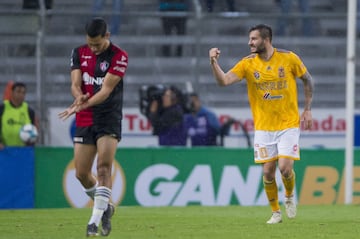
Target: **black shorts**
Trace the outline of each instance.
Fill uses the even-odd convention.
[[[120,141],[121,137],[121,125],[91,125],[93,126],[85,127],[76,127],[75,134],[73,140],[74,143],[87,144],[91,144],[96,145],[97,140],[102,137],[105,136],[110,136]]]

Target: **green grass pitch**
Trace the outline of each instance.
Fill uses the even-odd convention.
[[[270,216],[270,207],[250,207],[238,206],[216,207],[189,206],[185,207],[118,207],[112,221],[113,228],[112,232],[108,238],[145,239],[157,238],[172,239],[215,239],[278,238],[295,239],[334,238],[345,239],[360,238],[360,205],[333,205],[329,206],[298,206],[298,216],[294,219],[287,219],[283,211],[283,223],[274,225],[266,225],[266,221]],[[0,238],[9,239],[60,239],[85,238],[86,225],[91,213],[91,209],[69,209],[4,210],[0,210]]]

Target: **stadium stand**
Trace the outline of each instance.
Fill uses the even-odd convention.
[[[263,1],[260,5],[254,1],[237,0],[237,12],[233,13],[222,12],[223,5],[217,5],[213,14],[202,13],[203,18],[198,22],[193,10],[189,16],[187,36],[163,38],[157,8],[157,0],[124,0],[120,35],[111,39],[129,52],[130,60],[126,78],[125,107],[139,107],[138,89],[143,85],[156,84],[174,84],[184,89],[186,81],[190,81],[202,97],[205,105],[220,107],[236,107],[247,106],[246,89],[243,82],[233,87],[221,88],[216,85],[209,68],[208,49],[214,46],[219,47],[222,51],[221,63],[225,69],[229,69],[237,59],[248,54],[247,37],[247,28],[255,23],[265,22],[275,26],[279,10],[273,1]],[[311,11],[317,34],[312,37],[302,37],[299,33],[296,17],[292,20],[294,24],[292,36],[278,37],[274,36],[274,46],[292,50],[300,55],[316,80],[316,96],[314,100],[314,107],[345,107],[346,34],[346,4],[341,0],[317,0],[311,1]],[[69,90],[69,58],[72,47],[84,43],[83,27],[85,22],[91,15],[91,1],[75,0],[54,1],[54,8],[50,11],[43,42],[44,46],[42,54],[44,85],[40,88],[44,91],[43,103],[46,107],[67,105],[72,102]],[[39,103],[36,91],[39,87],[36,76],[38,59],[32,55],[21,55],[18,51],[19,45],[26,43],[36,43],[36,34],[23,34],[18,27],[14,26],[14,31],[0,39],[0,54],[4,61],[0,68],[2,75],[0,88],[4,88],[7,80],[24,81],[29,85],[28,101],[36,107]],[[184,56],[180,58],[164,58],[159,55],[160,46],[167,42],[175,43],[179,42],[184,45]],[[18,18],[24,16],[21,12],[21,0],[2,0],[0,4],[1,18],[9,17],[4,11],[11,12]],[[104,10],[107,18],[110,12],[110,5]],[[360,104],[360,95],[356,100],[358,107]],[[0,24],[0,33],[4,27]],[[298,94],[302,102],[302,94]]]

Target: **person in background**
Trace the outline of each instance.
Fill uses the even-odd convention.
[[[112,5],[111,10],[112,8],[112,14],[110,24],[110,33],[115,36],[119,34],[121,22],[120,14],[122,7],[122,0],[112,0]],[[105,2],[107,0],[93,0],[93,9],[92,7],[93,15],[97,17],[104,8]]]
[[[236,11],[235,6],[235,0],[226,0],[227,8],[228,11],[230,12],[234,12]],[[206,0],[205,2],[207,11],[210,13],[213,12],[214,8],[214,6],[215,0]]]
[[[201,101],[197,93],[190,93],[191,109],[191,114],[186,114],[185,119],[185,123],[188,134],[191,140],[191,146],[214,146],[218,145],[217,138],[220,132],[220,123],[216,115],[211,111],[202,105]]]
[[[275,0],[278,5],[279,5],[282,15],[278,21],[278,25],[276,30],[276,34],[280,36],[284,36],[287,30],[291,25],[291,18],[287,18],[291,12],[292,8],[293,0]],[[311,19],[303,15],[302,20],[302,34],[305,36],[309,36],[313,35],[313,31],[312,26]],[[298,0],[298,5],[299,11],[303,14],[308,14],[310,10],[308,0]]]
[[[110,201],[112,190],[112,167],[118,144],[121,139],[121,130],[123,99],[123,80],[128,64],[128,53],[110,41],[110,34],[104,19],[98,17],[90,20],[85,26],[86,36],[86,44],[73,48],[71,56],[71,92],[75,100],[73,104],[64,111],[59,113],[59,117],[64,120],[76,113],[76,127],[74,139],[74,157],[76,176],[82,185],[85,192],[94,202],[92,214],[87,225],[86,236],[98,236],[98,230],[101,220],[101,236],[108,236],[111,230],[111,219],[116,208]],[[90,172],[97,154],[97,178]]]
[[[212,71],[217,83],[221,86],[227,86],[246,79],[247,83],[249,101],[254,121],[254,163],[262,164],[264,188],[273,214],[266,224],[276,224],[282,222],[282,216],[279,203],[277,183],[275,179],[277,166],[281,174],[285,190],[285,207],[288,218],[295,218],[297,212],[295,198],[294,199],[295,179],[294,162],[300,159],[299,147],[300,129],[300,121],[304,122],[304,129],[312,129],[312,116],[311,109],[313,93],[313,81],[312,77],[299,57],[293,52],[273,47],[272,42],[272,28],[263,24],[250,27],[248,44],[252,53],[238,61],[230,70],[225,73],[220,66],[218,62],[220,54],[220,49],[212,47],[209,51],[209,58]],[[301,79],[304,87],[305,102],[303,112],[299,116],[297,93],[297,78]]]
[[[166,36],[170,36],[174,31],[178,36],[182,36],[186,34],[186,28],[187,16],[163,16],[161,18],[163,30]],[[189,5],[188,0],[160,0],[159,7],[159,11],[164,12],[185,12],[189,10]],[[183,52],[183,47],[180,43],[176,46],[175,53],[172,52],[172,48],[170,44],[166,44],[162,46],[162,56],[169,57],[174,55],[178,57],[182,56]]]
[[[184,126],[184,110],[181,103],[181,92],[177,88],[173,87],[168,87],[164,92],[161,98],[161,101],[153,100],[150,105],[149,119],[153,128],[153,134],[158,136],[160,146],[186,146],[186,134]]]
[[[27,0],[23,0],[23,6],[22,4],[23,9],[40,9],[40,0]],[[45,8],[48,10],[53,8],[53,0],[46,0],[44,1],[45,5]],[[44,0],[41,0],[42,1]]]
[[[33,143],[27,143],[22,141],[19,134],[21,127],[25,125],[30,123],[34,125],[38,128],[39,126],[38,120],[36,118],[34,110],[25,102],[26,90],[26,85],[21,82],[16,82],[12,84],[12,91],[9,99],[4,100],[0,107],[0,150],[6,146],[33,146]]]
[[[44,3],[45,10],[51,10],[53,7],[53,0],[23,0],[22,5],[22,9],[26,11],[27,10],[36,10],[40,9],[40,1],[43,1]],[[36,45],[34,44],[29,43],[27,44],[21,44],[16,48],[15,55],[18,56],[26,56],[30,57],[35,55],[36,51]],[[49,13],[47,16],[47,22],[47,26],[51,17]]]

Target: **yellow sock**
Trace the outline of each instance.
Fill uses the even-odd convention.
[[[295,173],[296,172],[292,171],[292,175],[290,177],[286,178],[282,176],[282,180],[285,188],[285,196],[288,197],[289,197],[293,195],[293,191],[295,186]]]
[[[266,181],[264,177],[263,178],[263,183],[265,191],[266,192],[269,203],[273,212],[275,211],[279,211],[280,209],[279,203],[278,200],[278,190],[277,185],[275,179],[272,181]]]

